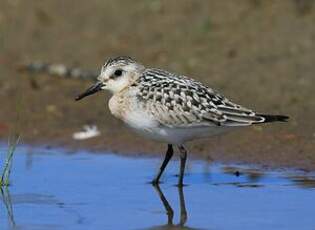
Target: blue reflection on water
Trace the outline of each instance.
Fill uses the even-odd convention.
[[[14,158],[12,174],[12,186],[7,190],[3,189],[0,218],[0,230],[14,226],[27,229],[171,229],[175,226],[179,229],[195,228],[200,229],[308,229],[315,228],[314,210],[315,186],[313,175],[306,175],[300,172],[289,171],[273,172],[263,172],[258,168],[239,166],[210,165],[202,161],[190,161],[185,179],[187,185],[181,190],[174,186],[177,181],[178,162],[174,161],[169,166],[160,188],[155,188],[147,183],[152,178],[160,163],[161,159],[151,158],[130,158],[107,154],[92,154],[85,152],[78,152],[74,154],[66,154],[63,149],[47,150],[43,148],[32,148],[23,146],[18,148]],[[0,153],[4,152],[6,148],[2,147]]]

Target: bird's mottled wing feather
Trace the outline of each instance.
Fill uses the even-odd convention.
[[[231,102],[223,96],[219,94],[197,81],[162,70],[158,69],[147,69],[134,85],[140,88],[137,95],[139,103],[143,103],[145,109],[155,117],[162,125],[171,127],[202,126],[240,126],[249,125],[253,123],[259,123],[264,121],[264,118],[256,115],[253,111]]]

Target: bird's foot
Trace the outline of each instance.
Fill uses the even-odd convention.
[[[180,183],[179,183],[175,185],[176,187],[181,188],[188,186],[188,184]]]
[[[158,180],[155,179],[150,182],[153,186],[159,185],[161,182]]]

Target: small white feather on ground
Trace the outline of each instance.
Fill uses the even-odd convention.
[[[83,140],[95,137],[100,135],[101,134],[96,125],[90,125],[92,126],[86,125],[83,126],[83,131],[73,133],[73,139],[78,140]]]

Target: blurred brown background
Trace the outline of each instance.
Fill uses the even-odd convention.
[[[291,166],[306,169],[315,169],[315,132],[314,128],[315,104],[315,51],[315,5],[313,0],[213,0],[209,1],[193,0],[172,1],[159,0],[125,1],[85,0],[0,0],[0,135],[4,141],[12,130],[20,130],[24,143],[40,143],[58,145],[65,145],[69,147],[117,151],[121,153],[148,153],[164,151],[165,146],[148,141],[136,136],[110,115],[106,105],[109,95],[96,95],[76,104],[73,99],[76,94],[86,88],[91,83],[75,80],[52,78],[42,74],[35,76],[18,73],[15,68],[21,63],[39,60],[98,70],[106,59],[118,55],[129,55],[148,66],[160,67],[193,77],[215,88],[233,101],[265,113],[288,114],[291,118],[289,123],[258,126],[241,130],[225,136],[194,142],[189,146],[193,155],[215,160],[224,161],[259,163],[270,166]],[[103,133],[100,137],[80,142],[72,140],[72,133],[81,129],[84,124],[96,124]]]

